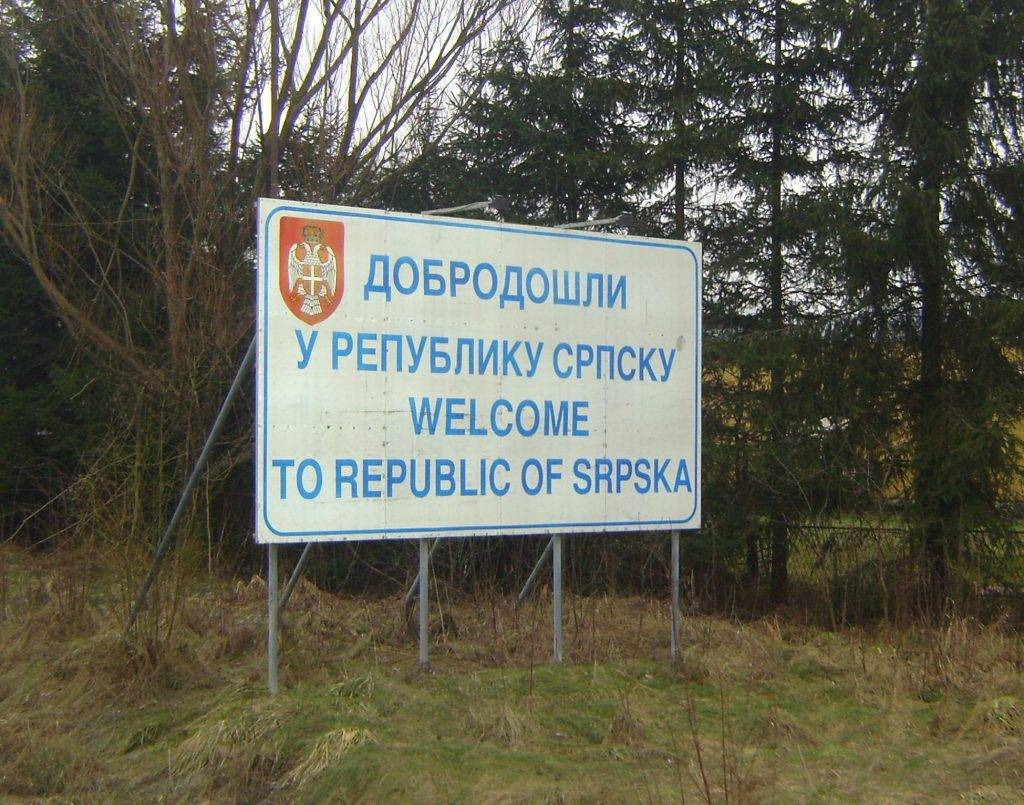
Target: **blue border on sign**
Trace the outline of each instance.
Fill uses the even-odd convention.
[[[263,400],[262,444],[263,449],[262,500],[261,515],[266,527],[275,535],[285,537],[312,537],[316,538],[371,535],[443,533],[460,532],[468,536],[478,533],[524,532],[527,528],[542,533],[571,528],[595,528],[650,526],[682,526],[692,520],[698,508],[700,493],[701,422],[700,418],[701,314],[701,265],[693,249],[683,243],[631,238],[616,238],[568,231],[562,232],[530,227],[414,217],[398,213],[362,212],[354,210],[325,209],[312,205],[283,205],[274,208],[264,219],[263,242],[263,280],[261,289],[263,304],[263,342],[259,357]],[[391,528],[383,529],[347,529],[328,531],[280,531],[270,522],[267,510],[268,479],[266,462],[268,433],[266,404],[268,385],[266,360],[268,352],[268,316],[270,223],[277,214],[288,212],[399,222],[419,225],[461,228],[544,237],[563,238],[685,251],[693,258],[697,307],[696,323],[695,398],[695,430],[694,507],[686,519],[504,524]]]

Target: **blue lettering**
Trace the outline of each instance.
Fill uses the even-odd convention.
[[[393,283],[395,288],[402,294],[407,295],[414,293],[417,289],[419,285],[420,279],[419,267],[413,258],[405,256],[398,258],[395,263],[393,275]],[[411,279],[408,285],[403,287],[401,280],[403,268],[408,268]]]
[[[497,290],[498,279],[496,270],[490,263],[482,262],[475,267],[472,279],[475,293],[480,299],[487,300],[493,298]],[[485,273],[491,277],[490,289],[486,292],[482,289],[480,281],[481,275]]]
[[[426,459],[424,463],[423,472],[423,481],[422,486],[417,484],[417,468],[420,462],[414,461],[410,462],[409,483],[413,496],[417,498],[423,498],[430,492],[430,473],[431,459]]]
[[[647,349],[641,348],[639,351],[639,380],[643,382],[646,373],[652,381],[656,379],[652,365],[652,361],[656,350],[652,349]]]
[[[450,262],[450,295],[454,298],[457,294],[457,288],[461,285],[468,285],[470,278],[470,266],[464,262],[454,260]]]
[[[470,436],[483,436],[487,435],[487,431],[485,427],[480,427],[477,423],[477,400],[473,398],[470,399],[469,428],[468,432]]]
[[[522,343],[519,339],[513,342],[510,350],[509,346],[509,342],[506,340],[502,342],[501,369],[501,373],[506,376],[510,375],[509,367],[511,366],[517,376],[522,377],[523,375],[515,355]]]
[[[672,491],[668,483],[666,475],[669,464],[669,460],[660,461],[662,460],[655,459],[654,465],[655,493],[662,491],[668,492]]]
[[[460,423],[464,421],[466,417],[466,413],[463,409],[466,403],[465,398],[449,398],[445,399],[445,435],[457,436],[461,436],[465,435],[465,427],[457,426],[456,423]]]
[[[406,480],[408,472],[406,462],[402,459],[388,459],[386,462],[386,495],[389,499],[394,496],[394,488]]]
[[[578,458],[573,465],[573,474],[576,479],[573,484],[573,490],[578,494],[588,494],[591,490],[590,461],[584,458]]]
[[[295,465],[294,459],[275,459],[271,461],[272,467],[280,469],[280,489],[279,496],[282,500],[287,499],[287,470]]]
[[[511,485],[507,480],[500,486],[497,480],[498,469],[502,470],[506,473],[510,471],[510,465],[508,461],[502,458],[498,458],[491,465],[488,475],[488,484],[492,493],[496,496],[501,497],[508,493]]]
[[[676,356],[676,351],[673,349],[667,350],[659,348],[659,351],[664,369],[661,380],[661,382],[666,382],[669,377],[674,360]]]
[[[675,491],[677,491],[681,488],[685,487],[686,491],[692,493],[693,491],[689,476],[686,459],[680,459],[679,465],[677,471],[675,486]]]
[[[630,346],[624,346],[619,349],[616,361],[616,367],[619,377],[627,381],[632,379],[636,374],[636,368],[630,368],[628,374],[623,365],[623,357],[628,354],[632,359],[636,360],[636,350]]]
[[[358,467],[356,461],[349,459],[337,459],[335,462],[335,497],[340,499],[343,497],[342,490],[343,483],[349,487],[349,495],[353,500],[358,496],[357,483]]]
[[[572,408],[572,436],[588,436],[590,432],[588,428],[584,427],[588,421],[588,415],[589,401],[573,401]]]
[[[381,482],[382,478],[381,468],[383,464],[382,459],[363,459],[363,470],[362,487],[363,497],[372,499],[381,497],[381,490],[377,485]]]
[[[529,368],[527,369],[526,376],[531,377],[535,376],[540,360],[543,349],[543,342],[537,342],[535,351],[530,347],[534,346],[529,342],[525,342],[525,349],[529,363]]]
[[[364,301],[369,299],[371,293],[383,293],[387,302],[392,299],[389,264],[389,259],[387,255],[372,254],[370,258],[370,264],[369,275],[363,289]],[[375,281],[376,274],[379,267],[381,271],[381,279]]]
[[[544,410],[544,434],[549,436],[556,435],[564,435],[568,432],[569,410],[569,405],[567,401],[561,401],[556,409],[553,401],[545,401]]]
[[[571,356],[572,352],[572,348],[568,343],[562,342],[555,347],[553,354],[553,364],[554,370],[557,376],[562,379],[567,379],[572,372],[572,366],[563,370],[559,361],[559,354],[563,352],[567,353]]]
[[[536,267],[529,270],[526,276],[526,289],[527,295],[531,302],[538,304],[545,302],[548,298],[550,293],[550,281],[546,272],[540,268]],[[539,280],[540,289],[542,290],[535,292],[535,280]]]
[[[637,480],[634,483],[634,488],[637,493],[641,494],[645,494],[649,492],[651,488],[651,475],[650,471],[651,465],[648,459],[641,458],[637,460],[634,470],[634,473]]]
[[[322,470],[318,462],[313,459],[304,459],[298,466],[296,473],[296,481],[298,491],[301,497],[308,500],[317,497],[321,491],[323,478],[322,475]],[[312,469],[314,474],[314,484],[311,488],[307,486],[304,480],[307,469]]]
[[[435,490],[436,497],[447,497],[453,495],[456,487],[455,480],[455,467],[454,462],[448,459],[437,459],[435,463],[435,475],[436,479]]]
[[[607,290],[607,308],[613,308],[621,295],[621,309],[626,309],[626,276],[620,275],[614,287],[612,284],[613,278],[610,274],[606,276],[608,281]]]
[[[296,328],[295,333],[300,350],[301,358],[297,363],[297,368],[301,370],[306,368],[312,355],[312,352],[318,336],[318,330],[311,330],[308,345],[305,341],[301,330]]]
[[[414,432],[417,436],[423,433],[425,423],[428,435],[435,435],[441,412],[441,399],[438,398],[432,402],[429,398],[420,398],[418,409],[415,397],[409,397],[408,399]]]
[[[521,481],[522,487],[527,495],[534,496],[538,494],[543,486],[543,467],[538,459],[534,458],[529,458],[524,463],[521,472]],[[530,476],[535,476],[536,482],[531,481]]]
[[[622,485],[633,476],[633,467],[632,462],[628,459],[620,458],[615,460],[615,490],[617,494],[621,493]]]
[[[468,474],[466,459],[460,459],[459,464],[460,469],[459,496],[462,497],[476,496],[482,493],[476,488],[470,488],[466,486]],[[482,479],[484,461],[482,459],[481,464],[481,477]]]
[[[506,427],[499,425],[498,414],[499,409],[503,409],[510,415],[514,410],[511,402],[504,398],[500,398],[491,406],[490,422],[491,430],[495,435],[505,437],[511,432],[513,426],[511,419]]]
[[[352,337],[348,332],[336,331],[332,335],[332,368],[336,371],[339,367],[339,361],[341,357],[345,357],[351,353],[353,345]]]
[[[516,423],[518,431],[522,436],[528,437],[534,435],[538,429],[541,423],[540,412],[536,403],[531,400],[522,400],[516,408]],[[528,417],[523,414],[529,414]],[[523,423],[525,418],[526,424]]]
[[[426,349],[427,341],[427,336],[421,336],[417,342],[412,336],[407,336],[407,342],[411,355],[409,373],[414,373],[418,370]]]
[[[377,365],[369,360],[376,357],[376,346],[377,334],[360,332],[357,336],[357,368],[362,371],[377,371]]]

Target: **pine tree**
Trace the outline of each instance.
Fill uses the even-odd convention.
[[[720,177],[726,104],[735,76],[730,56],[734,37],[727,1],[695,2],[688,0],[649,0],[628,3],[624,17],[624,31],[619,43],[611,50],[615,71],[629,80],[631,114],[643,121],[637,130],[647,175],[648,203],[643,218],[652,232],[683,239],[701,239],[700,234],[711,224],[714,208],[705,202]]]
[[[508,218],[533,223],[557,224],[633,210],[644,173],[635,150],[637,141],[628,116],[628,84],[615,71],[610,51],[616,46],[620,14],[612,5],[584,0],[571,0],[565,5],[552,0],[542,5],[537,36],[509,35],[479,55],[469,75],[465,77],[464,119],[439,150],[432,150],[407,164],[391,184],[386,195],[394,200],[414,198],[419,206],[445,206],[491,193],[506,195],[514,204]]]
[[[841,93],[835,92],[834,22],[824,5],[767,0],[733,4],[730,14],[736,40],[729,56],[735,84],[730,94],[725,135],[732,144],[723,157],[737,200],[731,220],[715,232],[722,255],[716,262],[720,288],[711,288],[726,317],[739,322],[729,360],[736,364],[742,389],[737,389],[747,440],[741,462],[753,502],[766,521],[771,560],[770,586],[773,602],[784,603],[788,592],[789,523],[796,517],[809,517],[836,504],[816,492],[824,483],[819,446],[822,419],[837,412],[821,406],[824,343],[827,335],[828,290],[817,274],[817,255],[812,247],[816,227],[825,215],[820,198],[811,191],[828,183],[827,172],[846,107]],[[752,577],[759,573],[756,535],[752,531],[747,546],[747,571]]]
[[[926,3],[864,2],[853,3],[847,36],[858,56],[851,79],[877,119],[878,201],[888,212],[882,231],[893,247],[887,290],[894,298],[889,305],[901,311],[906,389],[902,404],[910,434],[912,493],[911,517],[933,603],[938,611],[950,589],[950,565],[958,559],[968,528],[1006,526],[1000,511],[1014,475],[1020,472],[1020,445],[1012,432],[1024,407],[1021,342],[1024,320],[1024,273],[1020,270],[1022,251],[1022,107],[1024,22],[1014,3],[942,0]]]

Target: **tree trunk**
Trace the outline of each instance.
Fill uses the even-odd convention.
[[[914,206],[911,218],[920,235],[915,241],[922,247],[914,249],[911,260],[921,297],[920,371],[915,436],[916,471],[915,476],[915,504],[921,515],[920,536],[924,575],[930,605],[938,615],[946,594],[948,577],[948,549],[952,543],[949,531],[954,510],[944,478],[943,466],[948,459],[947,454],[950,422],[946,416],[943,373],[944,349],[942,334],[944,315],[944,255],[941,247],[939,187],[934,178],[924,178],[918,202]]]
[[[281,60],[280,47],[281,31],[280,10],[277,0],[271,0],[270,7],[271,70],[270,83],[270,124],[268,132],[269,139],[266,150],[267,167],[266,174],[266,191],[269,197],[279,198],[281,194],[279,183],[281,107],[280,98]]]
[[[920,107],[909,121],[908,138],[913,150],[910,181],[901,201],[908,261],[920,296],[920,373],[912,408],[914,448],[914,499],[917,518],[916,536],[921,554],[926,605],[936,617],[943,613],[950,583],[950,561],[956,559],[958,518],[965,481],[956,462],[962,428],[949,395],[951,387],[946,366],[948,345],[956,335],[943,332],[948,322],[949,289],[955,281],[942,226],[942,195],[949,178],[959,172],[965,146],[958,146],[950,134],[967,129],[973,107],[972,95],[983,75],[982,42],[974,37],[965,5],[955,0],[947,0],[928,5],[920,62],[915,72],[913,96]]]
[[[687,89],[685,85],[685,54],[684,50],[685,28],[681,19],[677,19],[675,26],[676,61],[673,82],[673,111],[675,140],[674,177],[674,234],[676,238],[686,239],[686,203],[687,199],[686,176],[686,156],[682,151],[682,131],[685,123],[684,110],[687,99]]]
[[[575,89],[578,85],[581,64],[576,27],[576,6],[574,0],[569,0],[566,12],[566,50],[564,67],[567,91],[569,95],[569,142],[578,143],[578,112],[575,96]],[[570,156],[567,166],[567,183],[565,220],[571,222],[582,220],[583,214],[579,191],[579,179],[577,174],[575,154]]]
[[[781,226],[782,204],[782,170],[780,131],[781,127],[782,37],[782,0],[776,0],[774,7],[774,19],[773,32],[774,46],[771,148],[771,176],[770,225],[771,253],[769,267],[769,319],[773,339],[781,338],[784,325],[783,296],[783,259]],[[770,513],[771,566],[771,597],[773,604],[784,604],[788,596],[788,529],[785,519],[784,498],[777,492]],[[776,453],[783,455],[787,445],[787,423],[784,381],[784,373],[778,363],[779,359],[777,354],[773,359],[770,375],[770,397],[773,410],[773,432],[771,436],[779,447]]]

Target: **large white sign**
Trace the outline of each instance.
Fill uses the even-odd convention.
[[[698,528],[700,523],[700,335],[701,259],[699,244],[263,199],[258,224],[257,541],[276,542]]]

